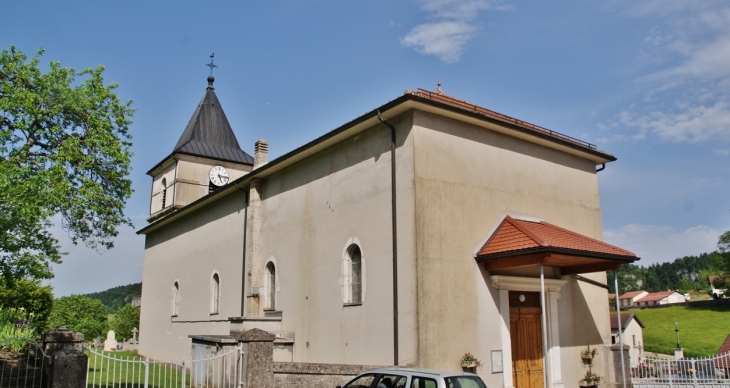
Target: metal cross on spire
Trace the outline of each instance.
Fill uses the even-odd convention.
[[[210,60],[211,59],[209,64],[206,64],[206,66],[210,67],[210,77],[214,76],[213,75],[213,69],[217,67],[219,67],[218,66],[214,64],[213,59],[214,61],[214,54],[213,52],[210,56]]]

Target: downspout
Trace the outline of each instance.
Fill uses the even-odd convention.
[[[241,311],[240,315],[242,318],[245,314],[246,289],[245,285],[246,279],[246,248],[247,224],[248,216],[247,212],[248,208],[248,193],[244,190],[239,187],[237,182],[234,182],[236,189],[244,193],[244,213],[243,236],[242,266],[241,297]]]
[[[597,173],[604,170],[605,168],[605,163],[602,163],[600,168],[596,169],[596,173]]]
[[[393,282],[393,322],[394,326],[393,330],[394,346],[394,366],[399,365],[398,336],[398,287],[397,264],[397,223],[396,212],[397,208],[396,203],[396,161],[395,157],[396,137],[396,129],[381,117],[380,109],[377,113],[379,121],[387,126],[391,129],[391,180],[392,202],[391,210],[392,220],[392,252]]]

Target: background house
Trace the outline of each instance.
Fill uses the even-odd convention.
[[[638,299],[634,301],[635,306],[639,307],[643,307],[686,302],[685,296],[675,291],[666,291],[664,292],[649,293]]]
[[[634,313],[622,313],[620,316],[623,340],[624,344],[630,345],[629,355],[631,360],[630,364],[632,368],[638,366],[643,348],[643,331],[644,325]],[[619,337],[618,333],[619,325],[618,314],[611,314],[611,341],[613,345],[619,343]]]
[[[637,300],[640,299],[649,294],[648,292],[641,290],[635,291],[625,293],[619,297],[620,305],[622,307],[630,307],[634,306]]]

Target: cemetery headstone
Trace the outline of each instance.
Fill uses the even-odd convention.
[[[109,330],[107,334],[107,338],[104,342],[104,350],[107,351],[116,350],[117,348],[117,342],[115,338],[115,333],[113,330]]]

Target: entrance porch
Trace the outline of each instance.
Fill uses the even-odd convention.
[[[631,252],[533,218],[519,219],[507,215],[476,252],[475,257],[478,263],[491,274],[489,279],[499,295],[500,333],[503,356],[503,387],[534,388],[576,386],[578,378],[573,371],[567,378],[561,360],[564,344],[560,339],[561,325],[559,302],[565,286],[573,276],[594,285],[606,286],[597,282],[573,275],[613,270],[639,259]],[[528,267],[539,267],[539,277],[535,276],[533,271],[522,269]],[[600,302],[605,303],[605,311],[602,315],[608,315],[608,296]],[[573,348],[576,344],[569,337],[568,346]],[[610,327],[608,325],[605,338],[609,338]],[[573,306],[562,306],[564,312]],[[575,318],[574,310],[567,316]],[[591,315],[582,318],[596,319]]]

